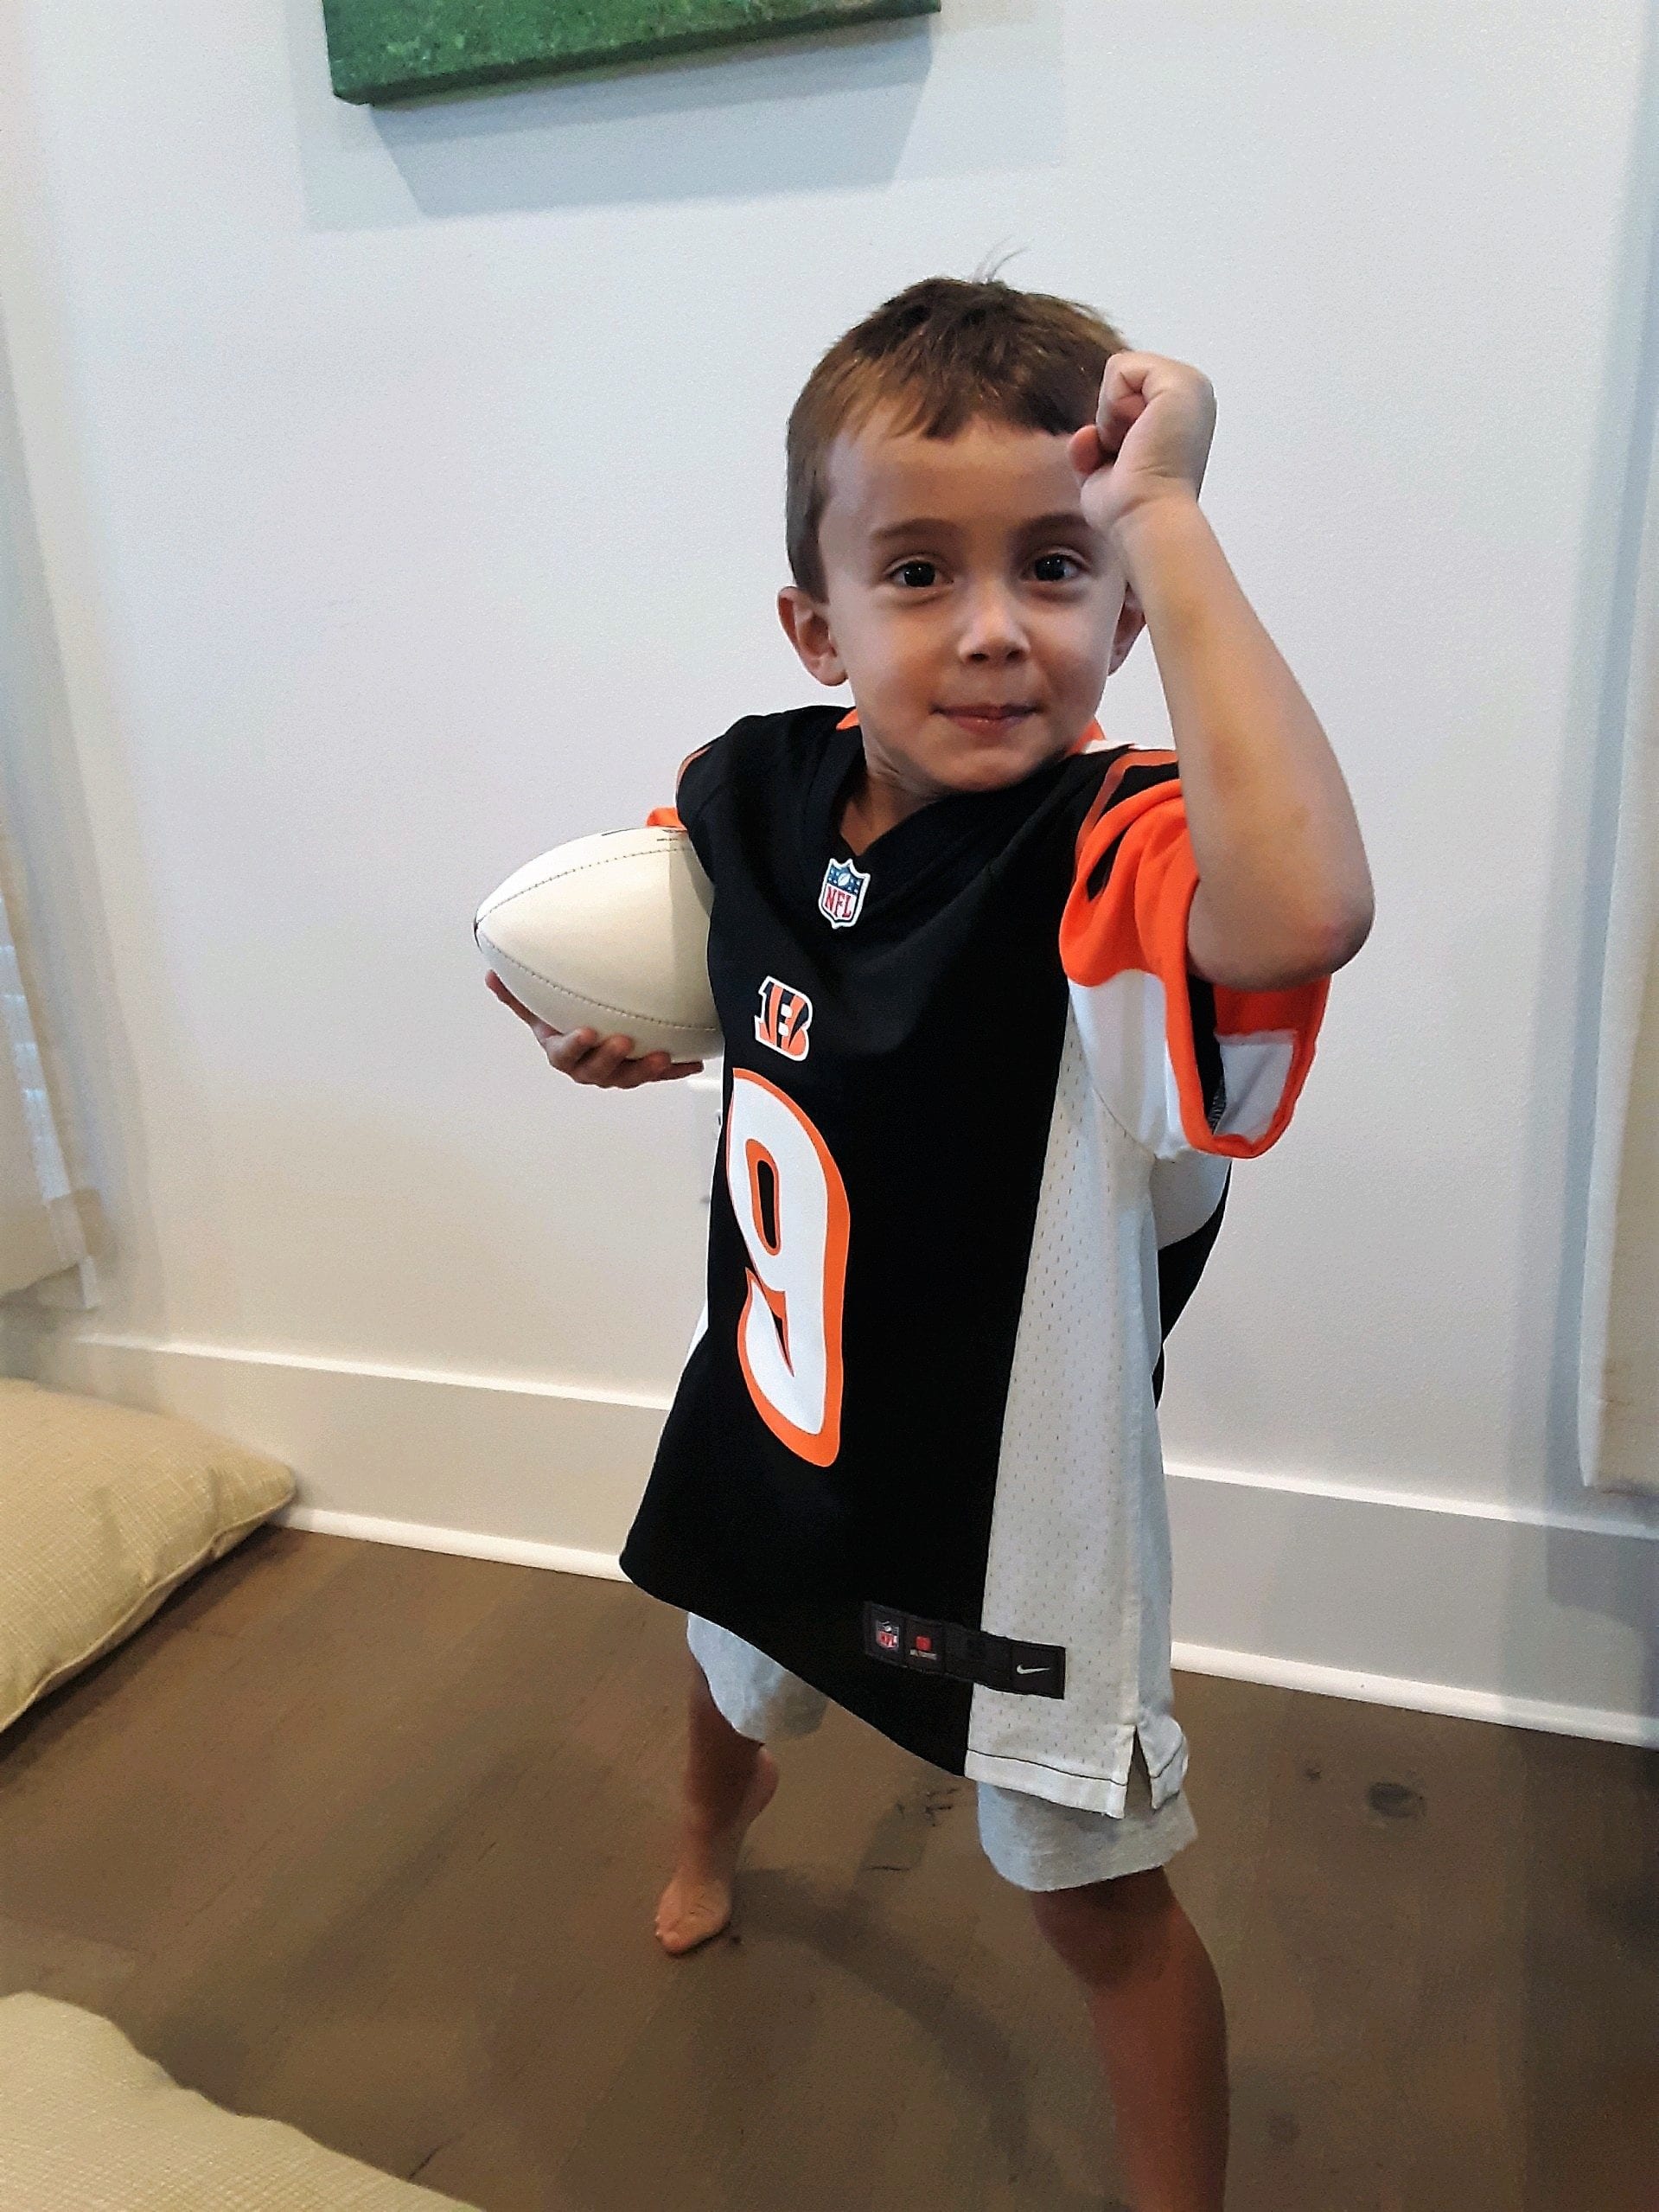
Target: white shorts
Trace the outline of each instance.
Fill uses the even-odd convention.
[[[1137,1741],[1128,1781],[1126,1809],[1122,1818],[1069,1806],[992,1784],[976,1783],[980,1844],[993,1868],[1013,1885],[1031,1892],[1079,1887],[1160,1867],[1196,1838],[1197,1830],[1184,1793],[1178,1792],[1154,1811],[1144,1756]],[[734,1730],[759,1742],[806,1735],[820,1727],[829,1699],[727,1629],[694,1614],[687,1614],[687,1642],[708,1683],[712,1701]]]

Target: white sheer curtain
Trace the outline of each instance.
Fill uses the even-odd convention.
[[[1659,1491],[1659,442],[1656,440],[1640,548],[1600,1024],[1594,1136],[1591,1166],[1579,1370],[1579,1441],[1585,1482],[1607,1489]]]
[[[81,1267],[88,1250],[81,1205],[72,1190],[24,986],[12,920],[16,877],[6,865],[4,824],[0,822],[0,1297],[15,1294]],[[83,1295],[90,1280],[90,1263],[75,1287]]]

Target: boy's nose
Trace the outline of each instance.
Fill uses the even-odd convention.
[[[1024,630],[1012,603],[1005,593],[986,592],[975,598],[959,646],[965,659],[1008,658],[1026,649]]]

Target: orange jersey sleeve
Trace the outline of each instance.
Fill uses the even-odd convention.
[[[1328,975],[1285,990],[1237,990],[1209,981],[1190,969],[1187,952],[1188,918],[1198,878],[1173,753],[1136,750],[1114,761],[1079,835],[1075,873],[1060,929],[1060,949],[1094,1086],[1120,1123],[1161,1159],[1194,1151],[1238,1158],[1254,1157],[1271,1148],[1286,1127],[1309,1069],[1329,990]]]

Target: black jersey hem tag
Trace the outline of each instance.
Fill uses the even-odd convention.
[[[864,1647],[867,1655],[884,1663],[966,1681],[1006,1693],[1064,1697],[1065,1647],[1019,1641],[865,1602],[864,1609]]]

